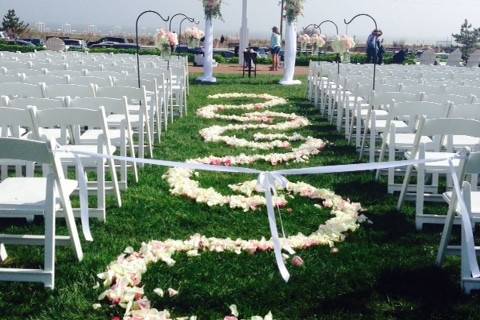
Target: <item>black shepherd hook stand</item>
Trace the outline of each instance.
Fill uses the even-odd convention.
[[[189,17],[185,17],[180,21],[179,26],[179,31],[178,35],[179,39],[180,39],[182,32],[182,27],[183,23],[187,20],[189,20],[189,22],[191,22],[197,25],[201,24],[200,23],[200,21],[196,21],[194,22],[190,21],[190,18]]]
[[[140,18],[145,14],[148,13],[153,13],[160,17],[164,22],[168,22],[169,21],[169,17],[165,18],[159,13],[157,11],[151,10],[146,10],[139,14],[136,20],[136,25],[135,29],[136,35],[136,55],[137,65],[138,85],[140,89],[141,87],[141,76],[140,71],[139,50],[140,50],[139,41],[138,26]]]
[[[309,28],[313,26],[313,28],[318,28],[319,30],[319,26],[313,23],[311,24],[310,24],[303,28],[303,30],[304,32],[309,29]],[[321,33],[321,30],[320,31]]]
[[[352,18],[348,23],[346,19],[344,19],[344,23],[348,26],[351,23],[357,18],[361,16],[365,16],[369,18],[373,21],[375,26],[375,30],[378,30],[378,26],[376,21],[371,15],[362,13],[363,14],[358,14]],[[377,61],[377,57],[374,57],[374,62],[373,81],[373,90],[375,90],[376,84],[376,73]]]
[[[180,16],[182,16],[188,20],[192,23],[196,23],[198,24],[200,22],[196,22],[195,19],[195,18],[190,17],[183,13],[178,13],[174,15],[170,18],[169,26],[169,30],[171,33],[172,29],[172,23],[175,17]]]
[[[336,34],[338,37],[339,33],[339,29],[337,24],[331,20],[325,20],[321,22],[316,26],[320,31],[321,34],[321,26],[326,23],[332,23],[336,30]],[[337,74],[340,74],[340,64],[341,60],[340,55],[338,52],[336,57],[337,67]]]

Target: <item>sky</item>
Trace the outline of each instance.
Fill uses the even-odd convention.
[[[465,18],[472,22],[474,26],[480,26],[480,0],[474,0],[330,0],[305,0],[305,15],[299,18],[298,25],[301,27],[327,19],[333,20],[339,25],[341,34],[346,32],[343,18],[349,18],[358,13],[368,13],[376,18],[379,26],[384,32],[385,41],[404,40],[411,42],[430,42],[451,39],[451,34],[458,31]],[[74,25],[86,25],[91,24],[117,26],[133,29],[137,14],[144,10],[153,9],[166,16],[181,12],[201,20],[203,14],[201,0],[47,0],[0,0],[0,14],[3,15],[9,8],[14,8],[22,19],[32,24],[41,21],[54,28],[66,23]],[[251,35],[255,37],[267,37],[270,33],[271,27],[279,24],[280,11],[278,4],[279,0],[248,0],[249,10],[249,27]],[[215,21],[216,34],[237,35],[241,21],[241,0],[224,0],[223,10],[223,21]],[[348,34],[363,38],[373,29],[373,23],[366,18],[360,18],[349,26]],[[142,20],[142,26],[152,28],[165,27],[156,16],[145,16]],[[322,33],[333,34],[334,30],[326,25]],[[177,18],[175,25],[182,19]]]

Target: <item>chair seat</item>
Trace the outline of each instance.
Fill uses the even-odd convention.
[[[480,138],[463,135],[455,135],[452,137],[453,143],[453,147],[459,149],[468,147],[474,150],[479,149],[480,147]],[[443,144],[445,147],[447,144],[446,137]]]
[[[403,133],[409,133],[410,129],[406,123],[402,121],[396,120],[391,121],[391,123],[395,125],[396,129],[396,132]],[[380,132],[384,132],[388,129],[386,128],[387,120],[376,120],[375,122],[375,126],[376,130]]]
[[[98,142],[99,136],[103,135],[103,130],[97,129],[89,129],[83,133],[80,137],[80,144],[85,145],[90,145],[97,144]],[[121,130],[113,129],[109,129],[110,139],[112,145],[115,146],[120,146],[122,145],[121,136]],[[125,141],[127,141],[127,139],[125,136]]]
[[[15,210],[24,212],[41,210],[44,208],[46,195],[47,183],[47,178],[31,177],[17,177],[13,178],[8,178],[0,183],[0,211],[4,212],[10,210]],[[62,182],[67,196],[77,189],[78,183],[76,180],[63,180]],[[56,206],[57,211],[60,207],[58,192],[55,192],[57,201]]]
[[[59,128],[39,128],[40,134],[40,135],[45,137],[49,140],[53,140],[52,139],[56,141],[60,140],[62,136],[62,130]],[[31,132],[24,136],[28,139],[33,139],[33,133]],[[68,136],[68,131],[67,134]]]
[[[472,211],[471,213],[475,216],[480,216],[480,191],[475,191],[471,192],[471,207]],[[449,192],[444,192],[442,196],[445,201],[449,204],[450,204],[452,197],[452,193],[451,191]]]
[[[107,122],[109,126],[110,127],[119,127],[121,123],[121,122],[125,120],[125,116],[121,114],[112,114],[114,115],[109,115],[107,118]],[[131,114],[133,115],[129,115],[130,122],[132,127],[138,127],[139,125],[139,118],[140,118],[138,114]]]
[[[449,169],[449,164],[448,160],[429,162],[425,163],[425,167],[426,171],[431,172],[433,171],[438,172],[445,172]],[[425,159],[430,160],[438,160],[450,157],[453,157],[457,154],[446,152],[425,152]],[[454,167],[458,167],[460,164],[460,160],[455,158],[451,160]],[[404,153],[409,160],[412,153],[410,151]],[[417,155],[415,159],[418,160],[419,156]],[[419,167],[416,164],[415,167]]]
[[[375,114],[377,119],[386,119],[388,116],[388,112],[384,110],[375,110]],[[370,111],[371,110],[363,108],[360,112],[362,118],[366,118],[369,115]],[[362,108],[365,105],[365,106],[369,106],[369,104],[365,104],[361,104]]]
[[[395,148],[400,149],[408,149],[413,148],[415,138],[415,134],[413,133],[396,133],[395,136]],[[422,135],[420,142],[424,144],[425,146],[425,150],[432,150],[433,148],[433,141],[428,137],[423,137]],[[387,138],[387,145],[389,145],[389,142]]]

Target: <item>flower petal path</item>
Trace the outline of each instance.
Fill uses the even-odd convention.
[[[233,147],[248,147],[252,149],[268,150],[276,148],[290,149],[286,152],[280,153],[228,156],[219,157],[215,156],[187,160],[187,162],[230,166],[251,164],[258,161],[264,161],[274,165],[291,161],[298,162],[307,162],[309,157],[319,154],[326,144],[323,140],[310,137],[304,137],[298,133],[288,134],[284,132],[308,126],[311,122],[306,118],[298,115],[270,111],[265,109],[287,104],[285,99],[265,94],[228,93],[209,96],[210,99],[233,99],[244,98],[265,100],[264,102],[238,105],[211,105],[198,109],[197,116],[204,118],[234,121],[238,124],[216,125],[201,130],[200,134],[206,142],[224,143]],[[124,319],[171,319],[169,311],[153,308],[143,289],[142,276],[147,270],[149,264],[162,262],[170,266],[176,265],[172,256],[178,253],[183,253],[192,258],[204,252],[233,252],[239,254],[243,252],[251,254],[273,250],[273,242],[263,237],[259,240],[253,240],[207,237],[200,234],[196,234],[185,240],[151,241],[143,244],[137,252],[130,247],[107,267],[106,271],[97,276],[103,281],[104,290],[98,300],[108,300],[110,304],[117,305],[125,309]],[[324,245],[333,247],[335,243],[343,241],[347,232],[356,230],[359,226],[361,205],[344,199],[330,190],[317,188],[304,182],[289,182],[285,191],[279,186],[277,191],[286,193],[289,197],[298,196],[314,200],[317,208],[330,208],[332,216],[314,232],[308,235],[300,233],[280,239],[287,253],[293,254],[298,250]],[[224,195],[212,188],[201,187],[199,182],[193,179],[199,174],[192,170],[171,167],[164,176],[170,187],[171,194],[186,197],[209,206],[220,206],[227,205],[233,209],[241,209],[246,212],[255,211],[267,203],[255,179],[228,186],[238,195]],[[255,133],[253,141],[224,134],[229,131],[250,130],[263,129],[270,133]],[[275,205],[282,207],[288,204],[284,193],[274,198]],[[223,115],[219,113],[228,110],[252,111],[241,115]],[[298,147],[293,148],[289,142],[302,141]],[[275,118],[283,119],[283,122],[274,123]],[[290,257],[285,253],[285,259]]]

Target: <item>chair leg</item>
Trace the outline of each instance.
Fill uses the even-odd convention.
[[[438,251],[436,261],[436,266],[441,266],[445,258],[446,253],[445,252],[448,246],[450,239],[454,221],[455,217],[455,208],[457,201],[456,193],[453,191],[446,218]]]
[[[0,243],[0,263],[5,261],[8,257],[8,255],[5,247],[3,243]]]
[[[100,159],[97,166],[97,208],[102,212],[102,216],[101,221],[106,221],[106,202],[105,181],[105,166],[103,162],[103,159]]]
[[[416,228],[418,231],[422,230],[423,226],[422,218],[419,216],[423,215],[424,204],[425,182],[425,164],[421,163],[417,166],[417,175],[416,198],[416,216],[415,220],[416,224]],[[419,159],[425,159],[425,152],[421,145],[419,156]]]

